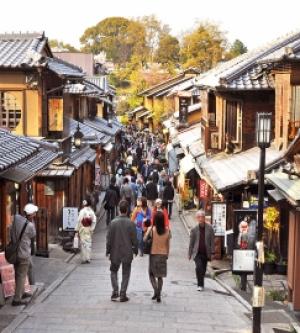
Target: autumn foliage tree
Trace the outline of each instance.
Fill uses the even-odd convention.
[[[139,55],[142,62],[145,56],[146,36],[145,29],[139,22],[121,17],[110,17],[101,21],[94,26],[87,28],[80,39],[83,51],[97,54],[103,51],[106,53],[108,59],[116,64],[123,65],[131,61],[131,59],[134,54]]]
[[[214,66],[224,58],[226,49],[227,41],[223,33],[217,25],[210,23],[199,23],[195,30],[188,34],[184,36],[181,49],[180,51],[182,63],[184,68],[193,67],[199,68],[202,72],[206,71]]]

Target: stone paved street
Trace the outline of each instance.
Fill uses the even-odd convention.
[[[161,304],[154,303],[151,299],[152,293],[147,274],[147,257],[137,257],[133,263],[131,281],[128,292],[130,303],[111,303],[110,298],[111,292],[109,270],[109,263],[105,256],[105,231],[104,223],[99,224],[94,239],[94,256],[91,265],[79,265],[52,294],[41,303],[37,303],[25,310],[24,319],[15,331],[20,333],[51,332],[131,332],[139,333],[166,332],[201,332],[205,333],[216,332],[220,333],[239,332],[249,332],[251,325],[245,314],[246,310],[241,304],[214,281],[210,279],[207,280],[205,292],[197,293],[194,281],[194,265],[186,260],[188,237],[186,231],[180,220],[176,218],[173,222],[172,227],[173,237],[168,269],[168,276],[164,285],[163,300]]]

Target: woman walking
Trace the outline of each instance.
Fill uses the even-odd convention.
[[[132,218],[131,219],[135,224],[137,233],[138,245],[140,253],[140,256],[143,256],[144,252],[144,244],[143,240],[144,232],[150,225],[151,215],[151,210],[147,205],[147,199],[144,197],[142,197],[137,199],[137,205],[132,214]]]
[[[152,299],[158,301],[156,302],[161,302],[161,294],[163,283],[163,278],[167,276],[167,261],[169,253],[170,233],[169,229],[165,226],[164,215],[160,210],[155,215],[154,219],[154,223],[152,227],[148,229],[144,238],[145,242],[150,236],[152,239],[152,243],[149,262],[149,275],[150,281],[154,290],[154,294]]]
[[[81,263],[90,263],[91,258],[92,240],[92,235],[94,231],[96,224],[96,216],[91,206],[91,202],[87,199],[82,201],[83,208],[80,210],[77,225],[74,232],[78,233],[80,241],[80,245]]]

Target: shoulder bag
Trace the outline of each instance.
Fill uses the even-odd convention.
[[[14,243],[12,239],[11,238],[9,243],[5,248],[5,257],[8,263],[12,264],[16,264],[17,260],[17,257],[20,244],[22,238],[26,228],[28,224],[28,222],[27,220],[23,227],[20,235],[18,240]],[[15,225],[15,221],[14,224],[15,229],[16,229]],[[16,233],[16,230],[15,231]]]
[[[151,254],[151,251],[153,239],[153,229],[151,226],[151,230],[148,235],[145,241],[144,242],[144,254]]]

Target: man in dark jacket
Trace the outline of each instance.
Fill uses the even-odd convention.
[[[146,193],[147,203],[149,208],[153,208],[155,205],[155,201],[158,197],[158,193],[157,186],[153,181],[152,177],[151,176],[148,178],[148,182],[146,186]]]
[[[111,221],[115,218],[116,214],[117,207],[120,200],[120,191],[118,187],[116,185],[116,181],[115,177],[112,177],[110,186],[109,187],[106,191],[104,199],[104,207],[106,210],[107,219],[106,220],[106,224],[109,225]]]
[[[204,287],[204,279],[207,267],[207,262],[211,260],[214,253],[214,233],[213,229],[211,225],[205,222],[205,213],[203,210],[199,210],[196,214],[198,225],[191,230],[190,237],[189,251],[188,256],[189,260],[193,259],[195,261],[196,269],[196,273],[198,285],[198,291],[202,291]]]
[[[128,207],[127,201],[123,200],[119,204],[120,216],[113,220],[110,225],[107,235],[106,254],[109,258],[111,262],[110,270],[111,272],[111,282],[113,290],[111,298],[112,301],[117,301],[120,295],[120,302],[127,302],[129,299],[126,294],[131,272],[131,265],[133,258],[133,254],[137,255],[138,251],[138,242],[137,240],[135,224],[131,222],[129,218],[127,217]],[[118,271],[122,263],[122,281],[119,295],[118,275]]]
[[[174,188],[169,180],[168,179],[165,183],[165,186],[163,190],[163,203],[166,208],[168,210],[168,214],[170,220],[172,215],[172,211],[174,196]]]

